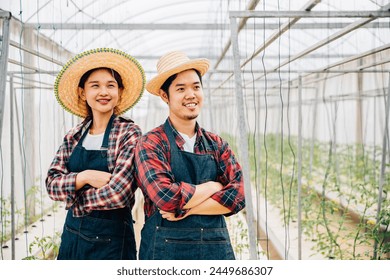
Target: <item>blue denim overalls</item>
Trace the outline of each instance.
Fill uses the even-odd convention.
[[[126,208],[109,210],[95,210],[83,217],[73,217],[72,212],[72,208],[68,211],[61,239],[61,244],[57,260],[87,260],[110,259],[114,260],[127,259],[136,259],[136,249],[132,218],[130,208]],[[68,170],[71,172],[79,172],[89,169],[108,172],[107,153],[109,136],[115,115],[113,115],[110,120],[105,131],[101,150],[87,150],[81,145],[89,130],[85,131],[73,152],[68,163]],[[86,185],[80,190],[76,194],[79,200],[83,200],[82,192],[91,186]]]
[[[223,215],[192,215],[180,221],[173,222],[163,219],[158,210],[151,217],[147,218],[141,233],[140,259],[190,260],[230,260],[235,259],[224,217]],[[210,148],[205,138],[202,138],[203,145],[209,154],[196,154],[180,150],[177,146],[170,124],[166,121],[164,125],[164,131],[166,132],[171,148],[171,168],[177,182],[182,181],[193,184],[200,184],[209,181],[215,181],[217,177],[217,162],[210,153]]]

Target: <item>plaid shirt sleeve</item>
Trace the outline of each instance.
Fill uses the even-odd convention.
[[[67,163],[69,160],[72,151],[77,142],[74,138],[74,133],[75,129],[72,129],[64,138],[64,140],[62,144],[59,148],[49,168],[46,180],[46,186],[49,197],[53,200],[58,201],[65,201],[67,209],[71,207],[76,200],[75,185],[77,173],[73,173],[68,171],[67,167]]]
[[[217,141],[219,155],[218,159],[219,171],[218,181],[224,186],[222,190],[214,194],[211,198],[232,211],[227,216],[237,213],[245,207],[245,203],[244,186],[241,166],[237,162],[233,152],[226,141],[224,141],[219,137],[214,135],[215,141]]]
[[[130,205],[129,200],[134,200],[135,184],[133,184],[133,175],[134,167],[133,163],[135,146],[141,136],[141,131],[139,127],[131,122],[117,127],[113,127],[116,143],[109,144],[109,149],[113,149],[116,159],[113,168],[111,180],[108,184],[100,188],[90,188],[85,192],[83,193],[82,202],[82,206],[85,211],[89,212],[93,210],[105,210],[123,208]]]
[[[193,195],[195,191],[195,185],[183,182],[175,182],[173,174],[168,160],[170,157],[169,144],[160,126],[160,131],[156,131],[146,134],[137,144],[135,155],[135,164],[138,183],[145,195],[145,201],[152,203],[160,209],[168,212],[179,213],[184,213],[183,208]],[[146,211],[148,216],[152,214],[151,212],[157,210],[153,206],[147,205]]]

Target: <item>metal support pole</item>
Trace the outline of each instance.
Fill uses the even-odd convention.
[[[239,141],[239,145],[241,148],[241,160],[243,168],[244,183],[245,187],[246,213],[246,218],[248,226],[250,259],[257,259],[257,246],[255,230],[257,224],[254,218],[253,201],[252,201],[250,169],[248,148],[248,138],[246,129],[244,105],[241,72],[238,43],[238,26],[235,18],[230,18],[231,32],[231,38],[233,50],[234,62],[234,70],[236,94],[238,125],[240,130]]]
[[[207,99],[209,110],[209,123],[210,131],[214,132],[214,125],[212,105],[211,98],[211,76],[210,74],[208,78],[207,95]]]
[[[383,136],[382,152],[381,169],[379,184],[378,197],[377,215],[376,220],[377,226],[380,222],[381,218],[382,196],[384,181],[385,177],[386,161],[388,134],[389,119],[390,101],[390,73],[389,71],[388,91],[388,95],[385,110],[385,124]],[[374,246],[374,250],[373,259],[377,259],[378,240],[376,238],[375,241]]]
[[[14,148],[15,150],[14,139],[14,106],[13,102],[14,96],[13,77],[11,74],[10,79],[10,145],[11,173],[11,180],[10,185],[11,190],[10,192],[11,214],[11,259],[15,261],[15,239],[16,235],[15,222],[15,163]]]
[[[300,75],[298,79],[299,86],[298,89],[298,104],[299,102],[298,111],[298,168],[297,173],[298,195],[297,193],[298,199],[298,211],[297,215],[298,229],[298,260],[302,260],[302,213],[302,196],[301,192],[302,186],[301,180],[302,182],[302,76]]]
[[[316,139],[317,133],[317,112],[318,110],[317,109],[319,101],[319,89],[317,86],[315,89],[315,97],[313,114],[312,133],[311,137],[310,156],[309,173],[311,176],[312,172],[313,161],[314,147],[314,143]],[[300,76],[300,83],[302,83],[302,76]],[[319,74],[317,74],[316,77],[319,78]]]
[[[357,72],[357,89],[356,110],[356,122],[355,126],[356,132],[356,142],[358,145],[358,151],[356,152],[360,153],[361,151],[361,147],[363,143],[363,108],[362,104],[363,84],[363,74],[359,72]],[[359,62],[360,66],[362,64],[362,60],[360,60]]]
[[[3,119],[4,109],[5,96],[6,82],[7,72],[8,58],[9,42],[10,38],[9,34],[10,30],[10,25],[11,13],[7,13],[3,12],[2,17],[3,21],[2,32],[1,49],[0,62],[0,140],[1,142],[2,132]]]

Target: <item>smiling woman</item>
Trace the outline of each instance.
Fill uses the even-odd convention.
[[[69,111],[85,118],[83,122],[68,132],[49,169],[46,184],[49,195],[52,199],[66,202],[67,215],[61,239],[58,259],[136,259],[136,246],[131,211],[134,204],[133,169],[133,150],[141,134],[140,128],[129,119],[116,116],[132,108],[141,96],[144,86],[144,76],[142,68],[135,59],[117,50],[109,49],[96,49],[79,55],[66,64],[56,79],[56,93],[61,104]]]
[[[107,68],[95,68],[97,69],[92,69],[84,74],[80,80],[78,93],[81,99],[86,102],[89,115],[94,115],[96,119],[102,118],[103,116],[107,114],[111,115],[113,113],[118,114],[119,109],[118,109],[117,105],[123,91],[123,84],[120,75],[114,70]],[[105,125],[98,127],[98,122],[96,121],[92,123],[90,130],[90,134],[104,133]]]

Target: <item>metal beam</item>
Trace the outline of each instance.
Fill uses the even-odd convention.
[[[371,11],[233,11],[229,12],[229,16],[233,18],[251,17],[252,18],[386,18],[390,17],[390,11],[383,9],[379,10]]]
[[[219,58],[213,67],[213,69],[217,69],[219,65],[225,56],[231,45],[231,39],[229,39],[224,48]],[[256,7],[259,1],[260,0],[252,0],[249,4],[247,10],[254,10]],[[240,30],[244,28],[248,19],[246,18],[242,18],[244,19],[241,19],[239,24],[238,25],[238,32],[239,34]]]
[[[23,63],[13,59],[8,59],[8,61],[9,63],[24,67],[25,68],[35,71],[36,73],[40,73],[42,70],[42,74],[44,72],[49,72],[49,73],[53,71],[51,71],[43,70],[34,66],[29,65],[25,63]]]
[[[63,66],[65,63],[54,59],[54,58],[48,56],[34,50],[26,47],[16,42],[11,40],[10,43],[10,45],[17,48],[34,55],[40,58],[42,58],[50,62],[54,63],[58,65]]]
[[[306,71],[299,70],[302,74],[306,74],[301,78],[306,78],[311,75],[315,73],[337,73],[334,75],[323,77],[317,77],[308,81],[305,81],[305,85],[312,83],[316,83],[324,80],[334,78],[344,74],[360,72],[361,73],[386,73],[390,71],[390,69],[367,69],[375,66],[387,63],[390,59],[386,57],[379,61],[370,62],[363,65],[358,66],[353,69],[341,69],[343,70],[330,69],[362,58],[385,50],[390,49],[390,43],[385,45],[377,48],[360,54],[349,57],[335,63],[328,65],[327,67],[313,70],[304,70]],[[278,69],[277,73],[294,73],[297,71],[291,70],[284,70]],[[287,82],[297,83],[296,79],[285,81],[281,83]],[[279,88],[280,83],[274,86]],[[305,56],[306,59],[309,56]]]
[[[3,117],[4,113],[5,95],[6,89],[6,79],[7,73],[8,57],[9,45],[10,35],[10,23],[11,13],[7,12],[8,13],[1,12],[0,16],[3,20],[2,27],[2,35],[0,61],[0,142],[2,135]]]
[[[268,47],[271,44],[276,40],[285,32],[299,20],[301,18],[294,18],[289,20],[280,26],[280,28],[276,31],[264,42],[262,46],[255,50],[251,57],[246,60],[245,60],[243,64],[241,64],[241,68],[245,66],[248,62],[252,60]],[[307,12],[314,8],[317,4],[321,2],[321,0],[310,0],[301,8],[302,10]],[[221,85],[221,86],[230,79],[233,75],[232,73]],[[230,18],[233,18],[230,12],[229,14]]]
[[[320,41],[299,53],[284,61],[276,66],[269,71],[271,72],[276,71],[282,67],[298,59],[303,57],[308,54],[338,39],[347,34],[372,21],[376,19],[375,17],[370,17],[364,18],[351,23],[346,27],[334,33],[328,37]],[[389,4],[378,10],[378,14],[383,11],[390,9],[390,4]],[[263,77],[264,75],[255,79],[257,80]],[[390,13],[388,13],[388,14],[390,18]]]
[[[35,29],[66,30],[220,30],[229,29],[223,24],[194,23],[185,24],[169,23],[162,23],[158,24],[154,23],[37,23],[33,24],[27,24],[25,25]]]
[[[357,54],[349,53],[336,54],[332,53],[331,54],[327,53],[314,53],[316,54],[311,54],[307,56],[305,56],[305,58],[310,59],[323,59],[325,55],[328,58],[334,58],[349,57]],[[160,57],[160,55],[142,55],[133,54],[134,57],[138,60],[150,60],[157,61]],[[282,55],[284,54],[279,55],[275,54],[268,54],[264,57],[267,59],[284,59],[290,57],[287,55]],[[214,60],[219,58],[219,56],[211,55],[207,55],[208,60]],[[233,57],[229,55],[224,57],[225,59],[229,59],[233,60]],[[245,57],[241,55],[240,59],[244,59],[247,57]],[[390,28],[390,25],[387,25],[387,28]],[[215,71],[220,71],[218,70],[212,70]]]
[[[162,23],[160,24],[148,23],[73,23],[31,23],[25,24],[25,27],[42,30],[156,30],[206,30],[210,31],[221,30],[228,30],[230,29],[229,25],[224,24],[202,23],[185,23],[181,24],[173,23]],[[320,29],[338,29],[346,27],[349,24],[345,22],[334,22],[322,23],[316,22],[314,23],[298,23],[291,27],[291,29],[307,29],[311,30]],[[242,29],[249,30],[272,30],[279,29],[280,25],[276,23],[266,23],[264,24],[253,24],[247,25]],[[389,28],[389,22],[375,22],[365,26],[365,28]]]
[[[243,67],[260,53],[271,44],[292,26],[300,20],[300,17],[296,17],[289,20],[280,26],[280,29],[278,30],[269,37],[260,48],[256,49],[256,51],[252,54],[250,58],[248,58],[242,65],[241,63],[241,68]],[[320,1],[314,0],[307,2],[303,8],[301,9],[305,11],[303,12],[308,12],[316,6]],[[231,13],[228,14],[231,16]]]
[[[0,9],[0,19],[9,19],[13,16],[12,15],[9,11],[5,11]]]
[[[245,121],[245,115],[242,84],[240,69],[239,58],[238,33],[239,28],[235,18],[230,18],[231,34],[231,41],[234,58],[234,71],[236,94],[235,92],[236,100],[236,105],[238,118],[237,122],[240,131],[239,136],[239,142],[241,153],[241,157],[243,176],[246,207],[246,219],[248,228],[249,244],[249,258],[253,260],[257,259],[257,242],[255,230],[257,227],[257,222],[254,216],[254,211],[252,197],[252,188],[250,172],[248,138]]]

